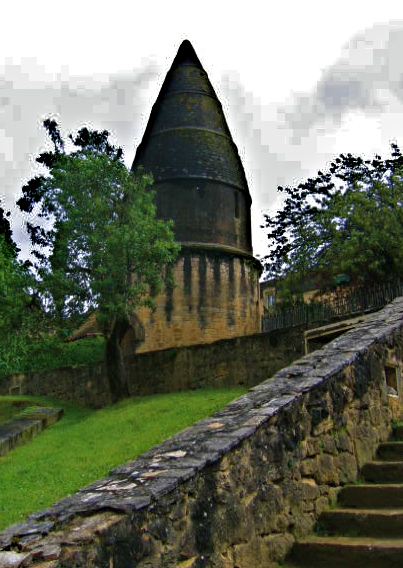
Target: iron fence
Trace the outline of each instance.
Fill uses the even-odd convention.
[[[358,315],[367,312],[375,311],[383,307],[395,298],[403,295],[403,282],[398,281],[394,283],[385,283],[370,287],[362,287],[350,290],[343,294],[339,294],[329,299],[298,304],[292,307],[282,308],[276,308],[262,317],[262,331],[268,331],[290,327],[303,324],[308,325],[318,322],[326,322],[339,317]]]

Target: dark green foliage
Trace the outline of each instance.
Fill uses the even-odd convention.
[[[30,179],[22,189],[23,195],[17,202],[18,207],[25,213],[32,213],[35,209],[38,218],[49,221],[54,213],[54,206],[49,200],[45,203],[45,198],[47,190],[48,175],[41,175]],[[109,144],[108,139],[109,133],[105,130],[101,132],[91,131],[84,127],[74,137],[70,133],[68,137],[75,147],[73,155],[83,157],[87,151],[96,154],[105,154],[110,158],[118,161],[122,159],[123,153],[122,149]],[[35,160],[46,167],[50,173],[56,162],[67,155],[65,151],[65,144],[61,136],[59,125],[54,120],[46,119],[43,124],[54,146],[53,152],[42,152]],[[54,231],[50,229],[46,229],[40,224],[33,224],[27,221],[27,229],[33,248],[32,254],[37,258],[40,264],[46,262],[45,250],[53,245]]]
[[[14,397],[10,396],[8,397],[0,397],[0,424],[7,421],[16,416],[23,414],[27,409],[31,409],[34,407],[39,407],[36,403],[28,398],[21,399],[21,397]]]
[[[1,206],[0,208],[0,237],[3,237],[5,243],[8,247],[13,257],[16,258],[19,250],[12,238],[12,231],[10,225],[9,219],[10,215],[10,212],[6,212]]]
[[[104,153],[109,157],[120,161],[123,156],[123,152],[122,148],[117,148],[109,144],[108,139],[109,135],[108,131],[105,130],[101,132],[95,131],[90,131],[85,127],[80,130],[75,138],[70,134],[69,138],[76,147],[80,147],[83,151],[87,150],[97,153]]]
[[[0,365],[0,377],[13,373],[39,371],[61,367],[75,365],[91,363],[103,360],[105,348],[105,339],[102,337],[90,337],[70,342],[63,341],[54,334],[42,334],[36,338],[27,338],[26,343],[19,352],[19,356],[10,360],[6,370]]]
[[[3,235],[0,235],[0,301],[1,305],[0,316],[0,375],[10,373],[12,368],[18,367],[21,359],[29,354],[32,338],[38,338],[44,314],[41,310],[35,291],[35,281],[29,271],[27,264],[21,262],[14,257],[15,250],[8,245]]]
[[[39,216],[53,223],[50,228],[28,223],[27,227],[38,258],[36,269],[40,279],[42,301],[58,329],[62,329],[72,316],[82,315],[95,308],[100,326],[106,337],[106,359],[112,395],[116,399],[127,394],[123,360],[120,345],[124,333],[131,327],[134,310],[140,305],[152,305],[153,297],[167,278],[166,268],[176,257],[179,247],[174,241],[171,223],[156,219],[156,208],[153,202],[154,194],[150,189],[152,177],[139,170],[135,172],[128,171],[122,160],[123,152],[108,143],[108,133],[81,129],[75,138],[68,136],[77,150],[67,155],[57,122],[46,119],[44,125],[54,145],[54,151],[42,153],[36,160],[48,168],[48,175],[31,180],[23,189],[23,197],[17,204],[27,212],[39,211]]]
[[[38,295],[37,284],[30,270],[30,261],[21,262],[17,257],[19,250],[12,238],[12,233],[8,217],[11,215],[0,208],[0,339],[0,376],[8,374],[14,370],[18,369],[25,358],[29,359],[33,344],[39,340],[44,322],[46,318],[41,306]]]
[[[328,288],[335,284],[337,275],[345,275],[349,281],[357,283],[374,283],[387,280],[392,281],[403,274],[403,157],[397,145],[391,143],[391,158],[383,160],[378,154],[370,161],[348,154],[342,154],[332,162],[327,173],[319,171],[316,178],[307,180],[296,187],[277,188],[287,196],[282,207],[274,216],[265,215],[265,225],[268,229],[270,252],[265,258],[266,275],[270,278],[283,277],[283,288],[287,290],[287,296],[299,290],[308,276],[315,275],[317,287]]]

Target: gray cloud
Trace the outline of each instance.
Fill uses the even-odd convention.
[[[398,122],[393,112],[403,113],[403,79],[400,56],[403,51],[403,21],[378,25],[357,34],[342,48],[340,58],[323,71],[322,75],[312,92],[294,94],[286,103],[276,103],[266,106],[245,89],[237,72],[228,72],[223,75],[219,90],[230,127],[242,157],[255,207],[268,210],[281,200],[277,191],[278,185],[292,185],[314,175],[339,153],[334,150],[343,118],[349,113],[361,112],[368,118],[372,118],[393,117],[392,123]],[[266,247],[266,237],[257,229],[258,215],[255,210],[254,242],[258,253],[264,254]],[[363,152],[362,148],[350,146],[339,150],[345,152]],[[390,104],[393,96],[399,104],[394,112]],[[275,81],[276,77],[268,77],[268,81]]]
[[[0,69],[0,198],[8,209],[12,209],[12,216],[14,239],[19,242],[26,243],[26,236],[23,229],[24,221],[14,205],[22,186],[32,177],[41,172],[40,168],[35,162],[35,157],[46,148],[48,143],[42,123],[45,117],[51,116],[57,119],[65,136],[68,132],[75,131],[84,126],[100,130],[106,129],[110,131],[113,142],[124,147],[126,162],[129,166],[134,156],[136,140],[138,144],[150,111],[149,96],[150,90],[155,89],[160,70],[153,61],[146,61],[143,68],[123,71],[110,75],[101,75],[81,77],[70,76],[65,67],[56,75],[49,74],[33,59],[24,59],[21,65],[16,65],[9,61]]]
[[[396,112],[400,113],[403,102],[403,78],[400,60],[403,49],[403,21],[375,26],[357,34],[343,48],[338,60],[324,70],[312,92],[294,94],[289,100],[265,105],[243,85],[240,77],[234,70],[224,73],[219,84],[214,85],[227,117],[229,126],[244,164],[255,208],[269,208],[277,199],[277,186],[298,183],[303,179],[314,174],[334,157],[333,144],[343,119],[348,113],[360,111],[370,118],[391,116],[390,99],[394,97]],[[114,143],[124,147],[127,166],[131,162],[167,69],[160,69],[152,60],[145,61],[141,69],[123,70],[114,74],[79,77],[70,75],[67,67],[55,74],[48,73],[35,59],[25,59],[20,66],[9,60],[0,69],[0,197],[5,198],[6,206],[11,208],[23,184],[35,174],[35,156],[44,149],[47,142],[42,122],[46,116],[54,116],[59,122],[65,135],[84,126],[97,129],[108,129],[112,134]],[[13,220],[14,236],[16,240],[24,239],[21,217],[14,211]],[[275,81],[276,77],[268,76],[267,81]],[[341,151],[357,151],[353,147]]]
[[[401,64],[401,54],[403,50],[403,21],[376,25],[354,36],[342,51],[342,56],[324,71],[313,93],[295,94],[292,101],[278,109],[279,119],[284,123],[284,127],[292,130],[291,144],[300,144],[302,139],[308,136],[311,129],[315,126],[324,129],[328,132],[336,130],[340,125],[343,117],[348,111],[362,111],[367,117],[376,117],[381,115],[388,105],[385,94],[391,93],[403,104],[403,88]]]
[[[325,70],[312,92],[294,94],[290,100],[281,104],[274,102],[269,106],[263,106],[262,102],[246,91],[237,72],[228,72],[223,75],[220,88],[228,107],[227,112],[228,121],[240,149],[255,202],[262,207],[268,207],[276,198],[276,186],[297,183],[305,177],[312,175],[334,157],[329,144],[329,134],[335,139],[343,118],[347,113],[360,111],[370,118],[377,118],[390,111],[389,100],[392,95],[403,106],[403,74],[400,63],[403,46],[403,21],[386,24],[380,24],[357,34],[342,49],[340,58]],[[346,148],[342,151],[357,151],[353,148]],[[275,81],[276,77],[268,77],[268,80]]]
[[[292,155],[286,155],[284,132],[278,127],[277,114],[277,105],[263,106],[261,101],[245,89],[241,82],[239,75],[232,71],[224,74],[218,91],[222,94],[222,102],[234,140],[237,145],[246,173],[252,198],[257,207],[264,207],[275,200],[277,186],[285,183],[301,171],[301,164],[300,159],[293,159]]]

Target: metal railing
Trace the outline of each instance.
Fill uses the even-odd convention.
[[[352,289],[342,294],[338,294],[326,300],[320,300],[297,304],[293,307],[275,308],[269,313],[262,317],[262,331],[268,331],[290,327],[303,324],[308,325],[318,322],[323,322],[373,311],[380,309],[395,298],[403,295],[403,282],[398,281],[393,283],[385,283],[370,287],[363,287]]]

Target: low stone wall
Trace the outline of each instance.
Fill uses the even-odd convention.
[[[163,350],[129,356],[125,359],[129,380],[130,395],[143,395],[212,386],[256,385],[303,354],[303,327],[289,330],[275,331],[191,346]],[[0,395],[13,394],[41,395],[63,400],[71,400],[87,406],[100,407],[110,402],[110,396],[105,365],[101,362],[90,366],[82,365],[32,373],[18,374],[0,380]]]
[[[97,408],[110,403],[110,392],[106,377],[106,368],[103,362],[90,365],[69,366],[45,371],[15,374],[8,377],[0,378],[0,395],[20,394],[38,396],[47,396],[57,400],[73,401],[81,405]]]
[[[0,533],[0,566],[55,568],[60,567],[141,568],[274,568],[290,549],[295,538],[312,530],[318,514],[335,499],[339,486],[354,481],[361,466],[372,458],[379,442],[387,439],[391,430],[391,418],[401,415],[401,373],[403,349],[403,299],[399,299],[355,329],[341,336],[321,350],[311,353],[230,403],[223,409],[172,437],[130,462],[116,468],[106,477],[61,500],[45,510],[30,515],[28,520]]]
[[[135,395],[144,395],[205,387],[220,387],[242,385],[250,387],[260,383],[303,354],[303,328],[300,327],[288,330],[281,330],[222,340],[211,343],[145,353],[126,358],[126,364],[130,379],[130,394]]]

